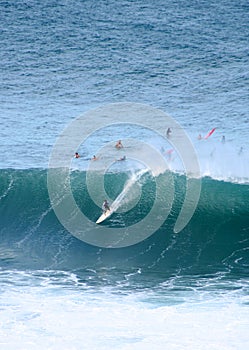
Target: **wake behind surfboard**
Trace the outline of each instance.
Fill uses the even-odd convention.
[[[98,224],[104,221],[108,218],[120,207],[121,203],[136,181],[140,179],[140,177],[148,171],[147,169],[143,169],[138,172],[139,173],[133,174],[133,175],[127,182],[123,190],[110,206],[110,210],[108,210],[101,215],[96,222],[96,224]]]

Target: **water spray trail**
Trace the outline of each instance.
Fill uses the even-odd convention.
[[[112,210],[115,211],[119,208],[120,205],[124,198],[127,194],[136,181],[138,181],[141,177],[141,176],[147,172],[148,172],[148,169],[143,169],[136,173],[133,173],[131,177],[126,183],[123,190],[114,201],[111,206]]]

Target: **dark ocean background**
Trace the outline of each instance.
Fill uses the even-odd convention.
[[[248,71],[249,5],[247,0],[229,1],[181,0],[177,1],[75,0],[15,1],[0,1],[0,114],[0,309],[0,349],[131,349],[235,349],[243,350],[248,348],[249,236],[249,161],[248,124],[249,78]],[[188,134],[197,152],[201,171],[201,193],[194,215],[181,232],[175,234],[174,226],[181,210],[186,190],[187,175],[178,171],[178,160],[174,153],[168,171],[158,175],[162,180],[172,175],[175,188],[171,211],[158,230],[138,244],[116,249],[99,247],[84,242],[71,234],[57,218],[48,193],[47,177],[50,155],[57,139],[70,122],[87,111],[108,104],[120,102],[142,103],[162,110],[176,120]],[[149,133],[141,135],[138,130],[117,126],[96,133],[77,149],[82,158],[72,160],[70,175],[72,192],[79,209],[94,223],[101,214],[101,209],[92,200],[86,184],[87,167],[93,154],[109,142],[131,136],[153,144],[161,153],[168,146],[161,138]],[[135,207],[125,212],[116,212],[102,225],[111,229],[129,226],[148,215],[155,196],[155,176],[147,173],[138,181],[142,194]],[[123,189],[131,171],[137,170],[132,162],[128,161],[105,174],[106,189],[111,199],[115,199]],[[204,135],[213,128],[217,128],[209,140],[198,142],[198,134]],[[95,118],[86,120],[86,125],[95,125]],[[225,135],[225,144],[220,143]]]

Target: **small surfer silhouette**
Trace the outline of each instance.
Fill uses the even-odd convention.
[[[171,128],[168,128],[166,133],[167,137],[170,137],[172,133],[172,132]]]
[[[103,212],[106,213],[108,211],[110,211],[110,209],[108,201],[105,199],[102,206]]]
[[[123,148],[123,146],[121,140],[118,140],[115,146],[117,149]]]
[[[122,161],[126,160],[126,156],[124,154],[124,156],[118,159],[117,161]]]

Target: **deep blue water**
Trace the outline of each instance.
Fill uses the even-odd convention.
[[[1,2],[1,43],[0,64],[1,84],[0,91],[2,119],[1,142],[3,146],[1,162],[15,167],[23,163],[30,167],[37,165],[46,166],[50,150],[56,138],[68,122],[86,110],[107,103],[129,101],[149,104],[162,109],[171,115],[186,128],[194,133],[205,132],[212,127],[219,128],[218,140],[224,134],[238,145],[247,144],[248,112],[248,1],[223,1],[212,1],[136,1],[100,1],[96,4],[91,1],[35,1],[21,2],[13,1]]]
[[[248,326],[249,212],[248,199],[249,159],[248,126],[249,78],[248,71],[249,5],[247,0],[195,1],[68,0],[20,1],[0,1],[0,127],[0,265],[1,349],[83,348],[106,349],[186,348],[205,349],[208,343],[210,349],[247,349],[249,340],[247,333]],[[169,170],[158,176],[145,175],[128,191],[124,211],[115,213],[102,226],[112,229],[129,227],[149,214],[155,198],[156,178],[166,180],[170,173],[175,186],[171,210],[156,232],[138,244],[116,249],[94,246],[72,235],[56,216],[48,193],[47,172],[51,153],[57,140],[75,118],[104,105],[123,102],[137,103],[161,110],[180,124],[193,143],[200,165],[201,196],[192,218],[180,233],[174,233],[174,225],[181,210],[186,190],[187,177],[179,167],[181,156],[174,151],[170,159],[167,150],[174,146],[165,137],[166,126],[162,118],[162,135],[136,126],[140,116],[129,117],[129,125],[113,125],[115,113],[106,121],[107,127],[99,130],[94,112],[85,115],[85,130],[95,128],[96,132],[74,149],[82,156],[70,162],[70,183],[77,206],[89,220],[89,224],[79,229],[87,234],[102,211],[88,192],[86,181],[87,168],[93,155],[105,152],[107,172],[105,178],[107,195],[114,201],[138,165],[134,159],[110,164],[129,151],[127,137],[153,146],[168,163]],[[110,143],[123,138],[126,148],[117,153]],[[197,141],[198,134],[206,135],[211,128],[217,128],[208,140]],[[167,191],[157,194],[162,208]],[[133,194],[138,199],[134,208],[128,207]],[[160,128],[158,120],[151,116],[151,125]],[[140,145],[139,149],[146,160],[146,149]],[[71,149],[65,140],[64,150]],[[224,134],[226,143],[220,143]]]

